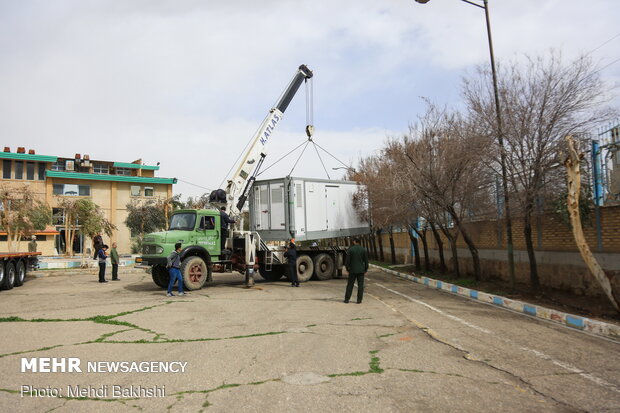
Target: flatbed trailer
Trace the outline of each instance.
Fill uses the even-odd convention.
[[[20,252],[18,253],[0,253],[0,290],[8,290],[23,285],[24,280],[28,271],[36,266],[41,252]]]

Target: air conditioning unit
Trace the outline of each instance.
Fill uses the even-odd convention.
[[[74,171],[75,167],[75,162],[72,160],[67,160],[66,162],[65,169],[68,171]]]
[[[85,160],[82,161],[82,166],[85,167],[90,167],[90,161],[85,159]]]

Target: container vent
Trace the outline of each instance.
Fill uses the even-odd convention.
[[[303,208],[303,198],[302,185],[300,184],[296,184],[296,200],[297,208]]]
[[[271,200],[272,204],[275,203],[282,203],[283,201],[283,194],[282,189],[278,187],[279,188],[275,188],[271,189]]]

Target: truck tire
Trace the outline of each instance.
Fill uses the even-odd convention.
[[[272,266],[272,269],[268,272],[262,264],[259,268],[259,272],[262,278],[268,281],[277,281],[281,279],[284,274],[284,266],[276,265]]]
[[[17,262],[16,269],[16,275],[14,285],[16,287],[22,286],[26,275],[26,265],[23,259],[21,259]]]
[[[332,279],[334,274],[335,264],[333,259],[330,255],[325,253],[321,253],[315,257],[313,261],[315,274],[318,280],[327,280]]]
[[[168,270],[162,265],[153,266],[151,271],[153,280],[156,285],[164,289],[166,289],[168,286],[170,278]]]
[[[312,259],[307,255],[301,255],[297,258],[296,262],[298,281],[301,282],[305,282],[309,280],[312,276],[314,271],[314,267]]]
[[[207,264],[200,256],[189,256],[182,261],[181,268],[181,272],[185,287],[188,290],[196,290],[200,289],[204,286],[208,279],[211,279],[212,274],[212,266]]]
[[[5,265],[4,260],[0,260],[0,289],[2,289],[2,286],[4,282],[5,276]]]
[[[3,282],[0,288],[1,289],[5,290],[9,290],[13,288],[16,276],[16,271],[14,263],[12,261],[5,264],[5,274]]]

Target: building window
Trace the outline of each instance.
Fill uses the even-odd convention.
[[[53,208],[52,211],[52,221],[53,225],[64,225],[65,222],[64,209],[60,208]]]
[[[3,179],[11,179],[11,175],[12,161],[10,160],[4,160],[3,163]]]
[[[53,194],[61,196],[90,196],[90,185],[63,184],[53,184]]]
[[[131,169],[129,168],[115,168],[116,174],[116,175],[131,176]]]
[[[101,163],[94,163],[93,166],[93,172],[97,174],[109,174],[109,167],[107,164]]]
[[[140,196],[141,188],[140,186],[131,186],[131,196]]]
[[[39,163],[38,166],[38,179],[41,180],[45,180],[46,168],[46,163]]]
[[[52,166],[51,170],[54,171],[65,171],[65,162],[63,161],[59,161],[52,163]]]
[[[17,161],[19,162],[15,162],[15,179],[23,179],[23,172],[24,164],[25,163]]]
[[[154,189],[151,187],[145,187],[144,192],[144,196],[146,197],[150,197],[154,196]]]
[[[27,162],[26,167],[26,179],[29,180],[34,180],[35,178],[35,163],[33,162]]]

